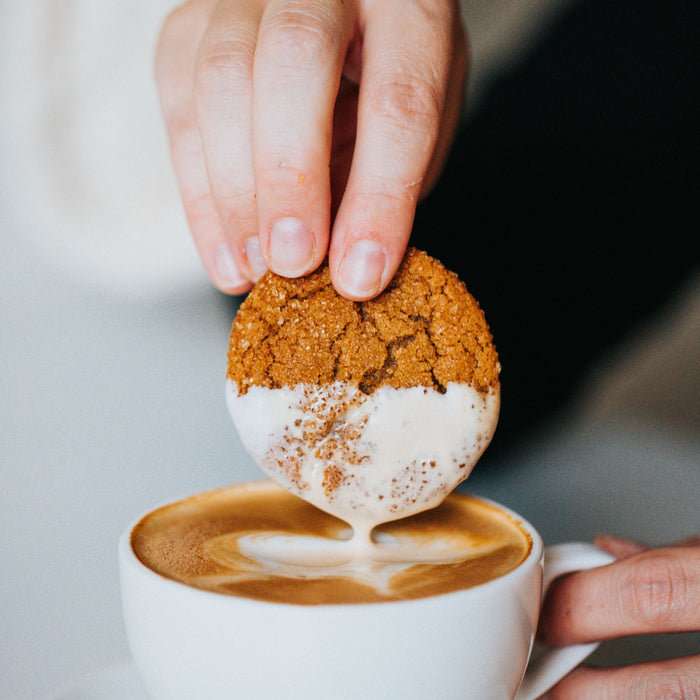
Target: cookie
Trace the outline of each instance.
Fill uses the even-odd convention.
[[[228,355],[227,402],[243,443],[261,468],[286,488],[357,527],[367,528],[436,505],[469,473],[493,435],[498,415],[500,390],[498,356],[482,310],[458,277],[424,252],[410,248],[387,290],[372,300],[356,303],[337,294],[326,265],[304,278],[287,279],[268,272],[258,282],[241,305],[232,327]]]

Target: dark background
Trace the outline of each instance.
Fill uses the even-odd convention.
[[[412,244],[431,253],[460,275],[482,306],[493,332],[502,364],[502,410],[498,431],[484,461],[497,456],[557,411],[580,386],[593,362],[650,316],[662,310],[665,302],[700,264],[699,228],[700,174],[700,2],[636,0],[582,0],[564,14],[525,62],[494,84],[477,111],[466,120],[439,185],[419,207]]]

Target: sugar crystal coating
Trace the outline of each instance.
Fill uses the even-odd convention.
[[[483,394],[498,387],[500,366],[491,334],[482,311],[461,280],[438,261],[421,251],[410,248],[393,280],[385,291],[374,299],[362,302],[351,301],[339,295],[333,287],[327,264],[304,278],[288,279],[268,272],[258,282],[242,304],[234,321],[230,339],[227,377],[235,383],[241,396],[253,385],[271,388],[294,387],[300,384],[322,385],[340,381],[355,385],[365,394],[371,394],[380,386],[403,387],[428,386],[443,393],[450,382],[465,382]]]

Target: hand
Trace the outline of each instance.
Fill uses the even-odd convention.
[[[540,639],[551,646],[604,640],[633,634],[700,631],[700,537],[689,539],[674,546],[651,549],[642,544],[610,537],[597,539],[596,544],[619,559],[610,565],[565,576],[552,585],[544,603],[539,632]],[[700,696],[700,655],[613,669],[578,668],[551,690],[546,696],[548,700],[575,700],[609,698],[695,698]]]
[[[244,293],[267,268],[291,278],[313,272],[328,254],[332,278],[340,293],[355,301],[374,297],[389,283],[405,252],[419,196],[433,184],[447,154],[460,115],[466,71],[466,42],[457,0],[191,0],[174,11],[164,23],[156,53],[156,76],[176,175],[191,231],[207,272],[222,292]]]

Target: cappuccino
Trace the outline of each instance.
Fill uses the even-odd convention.
[[[263,601],[301,605],[366,603],[419,599],[473,587],[513,571],[527,558],[533,545],[530,535],[512,516],[493,505],[464,494],[453,493],[437,508],[374,528],[370,538],[356,539],[349,525],[293,495],[270,481],[235,485],[191,497],[148,513],[132,530],[131,543],[134,553],[144,565],[162,576],[196,588]]]

